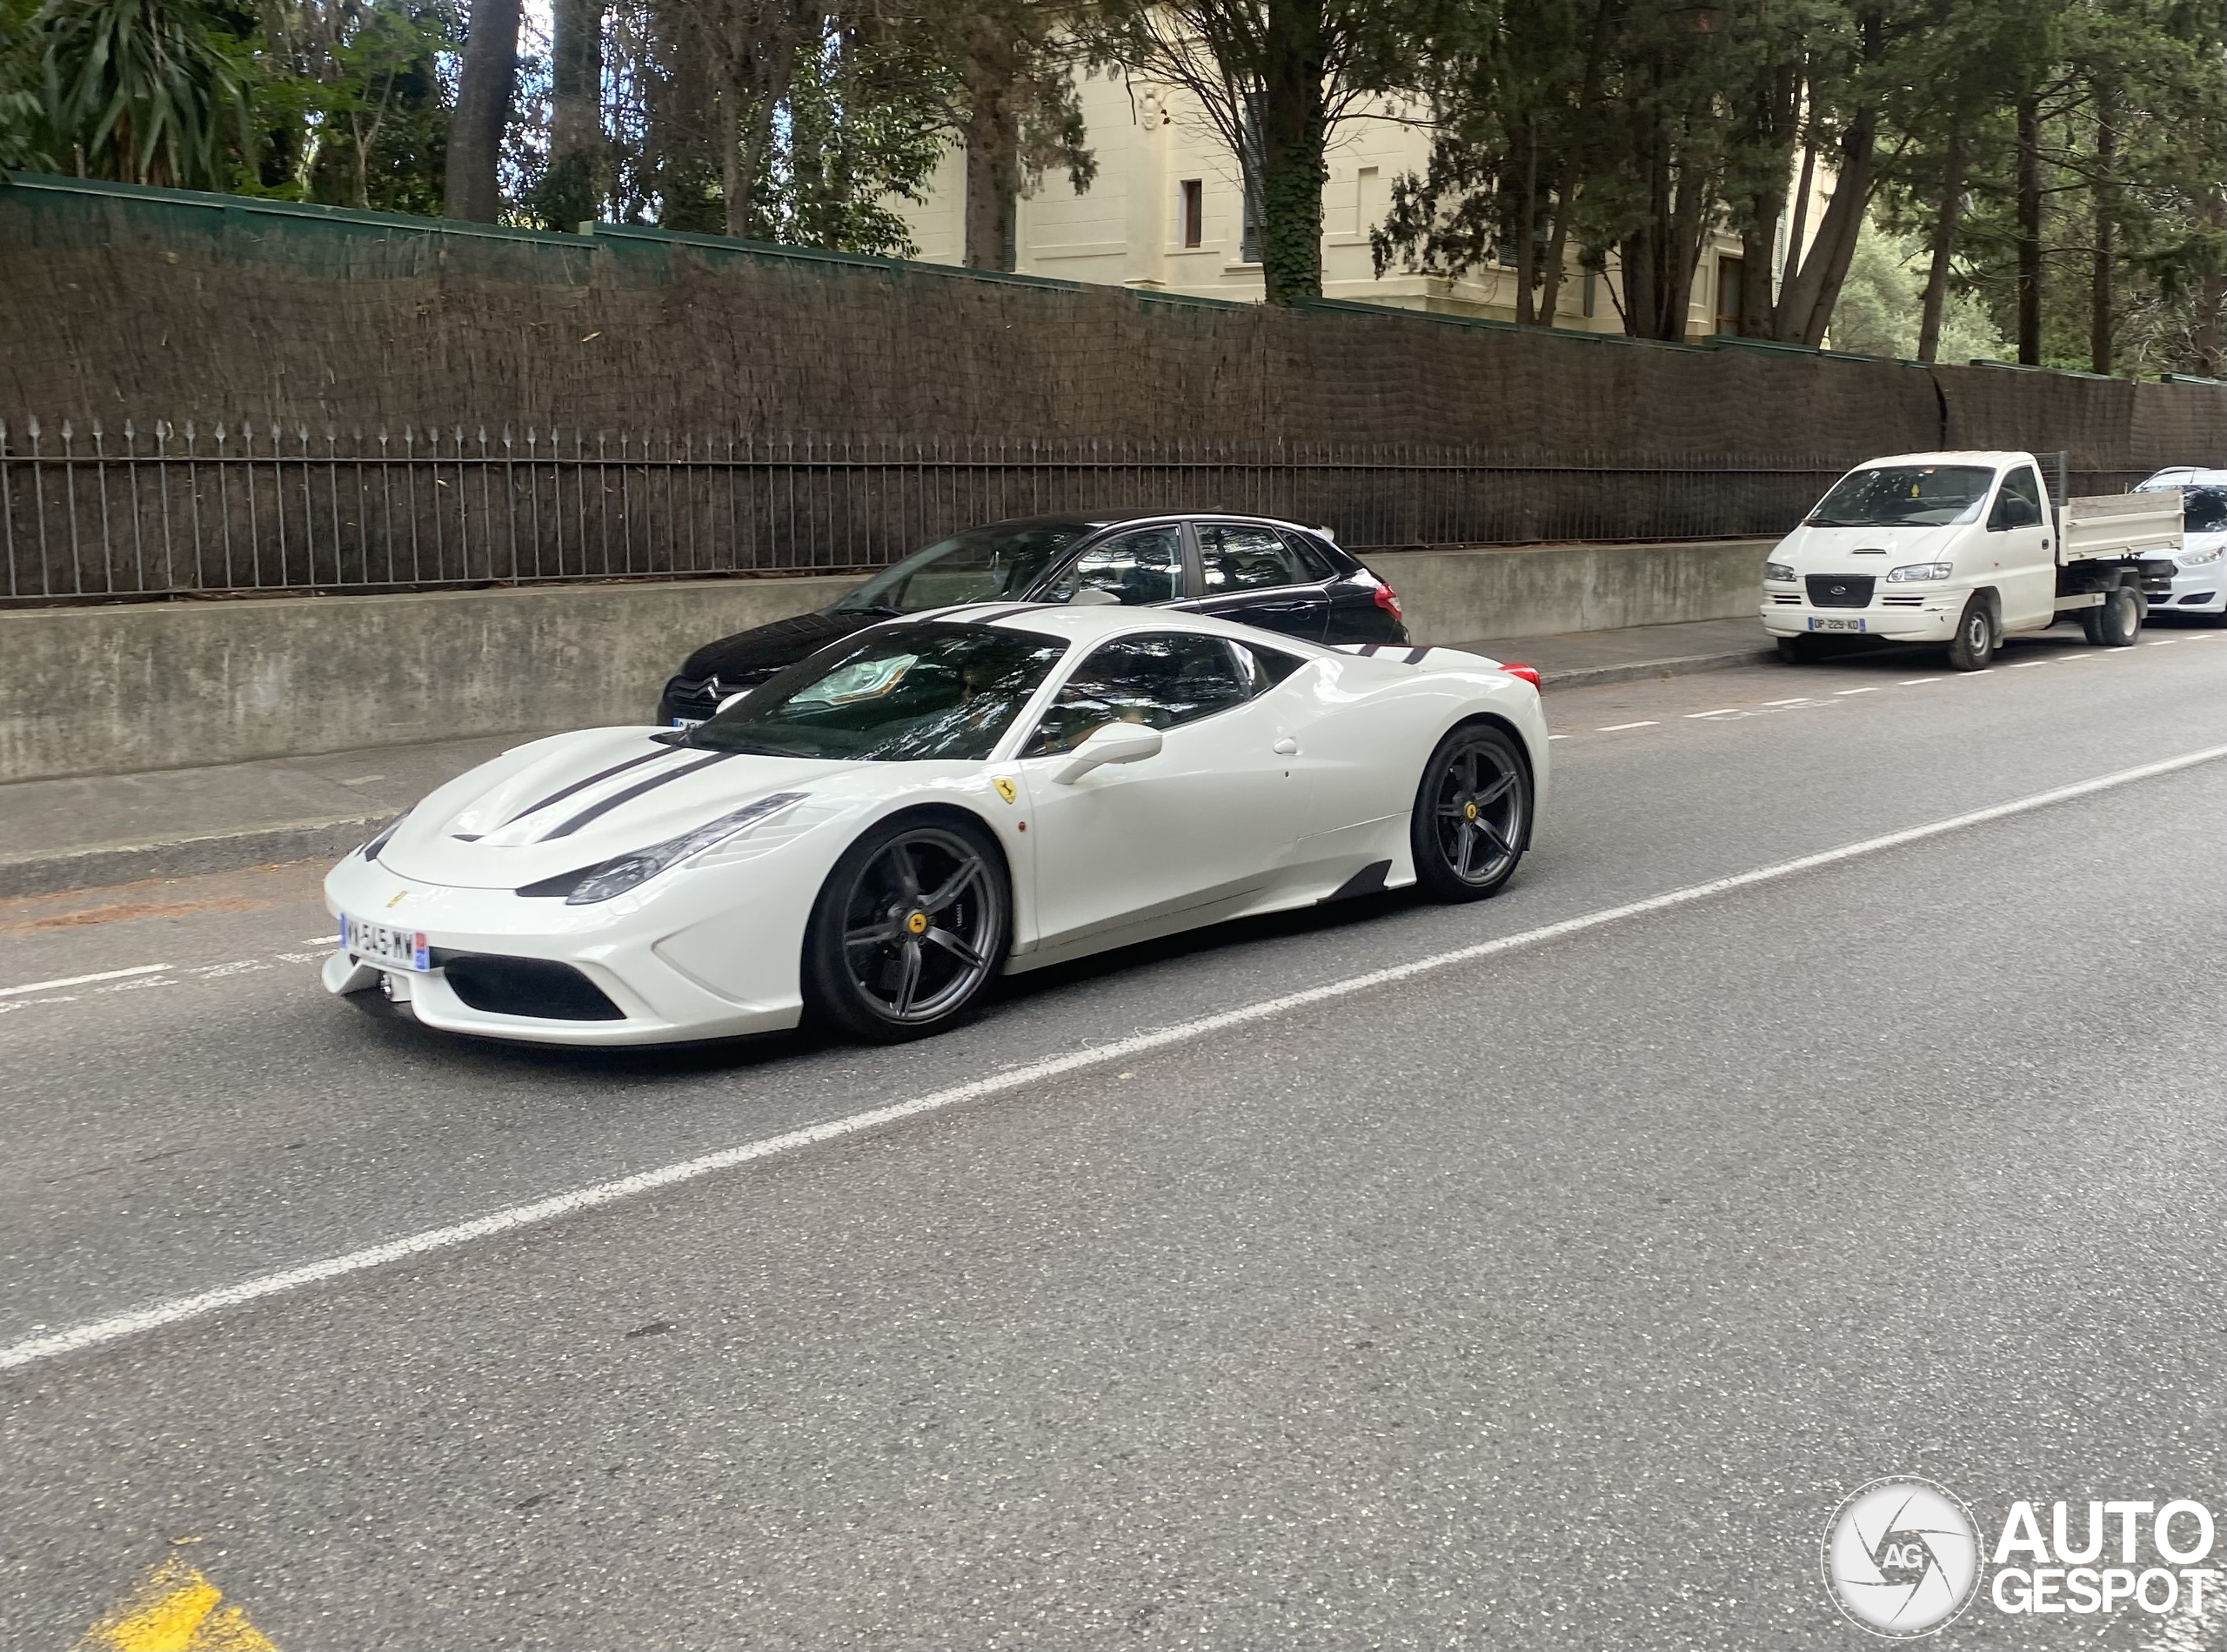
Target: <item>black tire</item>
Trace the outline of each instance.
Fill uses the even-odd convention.
[[[1813,637],[1802,636],[1780,636],[1776,640],[1776,652],[1782,661],[1793,664],[1813,664],[1819,657],[1818,645]]]
[[[2123,585],[2112,590],[2101,607],[2094,611],[2098,616],[2097,640],[2105,646],[2120,647],[2132,646],[2138,638],[2142,621],[2142,607],[2137,592]]]
[[[2103,645],[2105,642],[2103,605],[2079,610],[2079,621],[2084,638],[2091,645]]]
[[[1976,594],[1969,600],[1959,619],[1956,632],[1948,649],[1949,664],[1958,671],[1976,671],[1985,668],[1995,653],[1996,643],[1992,612],[1985,598]]]
[[[1004,858],[988,829],[959,814],[899,818],[866,833],[845,853],[824,883],[808,926],[802,962],[806,1007],[815,1019],[850,1036],[881,1044],[906,1041],[943,1031],[964,1015],[1002,966],[1010,943],[1012,905]]]
[[[1474,900],[1493,895],[1512,877],[1529,840],[1533,794],[1530,772],[1515,739],[1495,725],[1472,723],[1455,729],[1438,744],[1424,770],[1411,816],[1411,848],[1420,887],[1435,899],[1448,901]]]

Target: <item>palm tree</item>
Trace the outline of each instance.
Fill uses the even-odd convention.
[[[231,179],[222,129],[229,115],[246,147],[244,76],[199,0],[48,0],[36,24],[43,40],[44,115],[56,153],[81,174],[154,185],[222,190]]]

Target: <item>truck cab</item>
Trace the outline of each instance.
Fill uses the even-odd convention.
[[[1829,639],[1863,637],[1903,643],[1947,644],[1953,665],[1972,670],[1983,665],[2006,634],[2045,629],[2063,614],[2078,613],[2092,641],[2131,643],[2143,612],[2143,583],[2171,565],[2148,569],[2146,560],[2179,541],[2179,525],[2159,504],[2136,495],[2070,500],[2055,508],[2040,465],[2030,452],[1983,451],[1899,455],[1871,460],[1844,475],[1801,524],[1773,549],[1765,565],[1761,618],[1785,658],[1812,659]]]

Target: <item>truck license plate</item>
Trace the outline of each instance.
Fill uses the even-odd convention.
[[[1829,618],[1812,616],[1808,620],[1809,630],[1814,632],[1863,632],[1866,629],[1865,620],[1860,618]]]
[[[344,916],[341,921],[341,948],[371,961],[420,972],[431,970],[429,940],[424,933],[401,929]]]

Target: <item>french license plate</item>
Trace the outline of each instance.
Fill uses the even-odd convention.
[[[370,960],[393,966],[423,972],[431,969],[427,934],[343,916],[341,922],[340,943],[342,949]]]
[[[705,719],[674,718],[672,721],[672,726],[678,730],[685,730],[699,726]]]
[[[1863,632],[1866,629],[1865,620],[1861,618],[1829,618],[1813,616],[1808,621],[1809,630],[1815,632]]]

